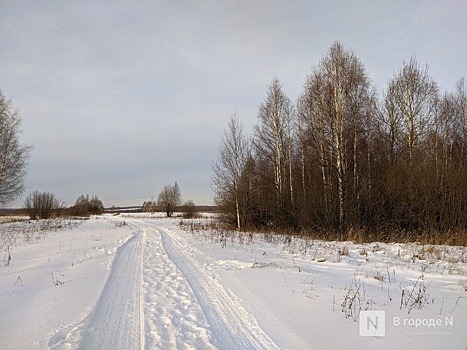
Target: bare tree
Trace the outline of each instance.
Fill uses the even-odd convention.
[[[275,200],[274,207],[270,208],[272,214],[278,217],[283,216],[286,222],[291,220],[293,200],[293,175],[292,168],[294,116],[293,111],[293,107],[290,100],[283,91],[279,81],[276,77],[269,86],[266,99],[261,105],[259,109],[258,116],[259,122],[255,129],[254,148],[260,164],[266,168],[261,172],[266,183],[270,182],[274,185],[273,192],[275,195]]]
[[[242,220],[241,216],[245,209],[242,205],[240,191],[240,183],[242,174],[249,156],[249,143],[243,131],[243,127],[235,114],[230,118],[228,126],[223,135],[218,152],[218,160],[214,163],[213,168],[214,172],[212,182],[215,194],[215,199],[216,203],[227,211],[226,215],[231,212],[230,208],[234,207],[235,218],[237,229],[240,230],[242,226]]]
[[[438,103],[434,124],[429,136],[426,141],[426,152],[431,170],[427,179],[425,195],[427,206],[426,211],[430,213],[427,224],[431,227],[446,229],[467,221],[466,209],[467,201],[464,199],[467,187],[467,117],[466,113],[467,101],[464,78],[456,84],[456,89],[454,93],[445,93]]]
[[[174,186],[168,185],[164,186],[163,190],[159,194],[157,203],[159,207],[163,207],[167,215],[167,217],[171,217],[176,207],[181,204],[181,193],[178,184],[175,182]]]
[[[449,98],[445,98],[440,101],[437,84],[429,75],[427,66],[420,67],[414,57],[408,63],[404,62],[403,67],[389,82],[384,98],[384,105],[383,124],[386,130],[390,158],[387,175],[388,208],[393,208],[394,212],[390,214],[393,220],[409,230],[419,229],[422,222],[427,223],[426,219],[421,217],[427,214],[427,205],[419,205],[423,197],[426,204],[436,198],[428,200],[428,193],[438,187],[436,178],[440,172],[436,171],[439,160],[439,154],[437,150],[440,146],[441,134],[446,135],[446,123],[451,117]],[[433,167],[427,165],[432,157],[434,162]],[[433,139],[433,146],[429,145]]]
[[[25,175],[27,162],[31,147],[21,145],[18,136],[20,132],[20,127],[21,119],[17,110],[12,107],[10,100],[8,101],[0,89],[0,205],[6,205],[20,195],[24,190],[23,179]]]
[[[404,63],[403,67],[400,71],[389,83],[388,92],[386,96],[386,103],[393,104],[395,116],[391,118],[402,125],[397,126],[405,133],[409,167],[412,168],[415,147],[420,140],[426,133],[433,121],[435,113],[435,109],[438,96],[438,89],[436,84],[432,78],[428,75],[428,67],[419,67],[415,58],[412,58],[409,63]]]
[[[54,215],[59,215],[61,211],[65,208],[64,202],[56,197],[53,193],[48,192],[44,192],[34,191],[27,196],[24,202],[24,207],[27,211],[31,219],[34,220],[38,218],[44,219],[48,219]]]
[[[349,223],[358,216],[358,204],[361,198],[364,184],[368,186],[369,179],[368,166],[371,161],[371,155],[368,151],[371,134],[369,130],[372,121],[374,98],[367,75],[363,66],[353,52],[344,48],[340,43],[336,42],[331,47],[328,53],[314,70],[307,80],[304,91],[299,101],[300,134],[302,147],[311,159],[311,163],[319,165],[319,172],[315,172],[314,178],[322,183],[322,204],[325,212],[325,216],[333,218],[337,216],[337,222],[339,227],[343,227],[345,222]],[[337,203],[337,215],[334,209]]]

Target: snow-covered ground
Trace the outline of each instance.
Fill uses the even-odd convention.
[[[166,219],[150,214],[95,217],[81,222],[37,223],[19,222],[0,225],[0,245],[3,260],[0,269],[0,349],[342,349],[441,349],[465,349],[467,344],[467,252],[463,247],[371,243],[360,245],[349,242],[326,242],[288,236],[217,232],[206,225],[213,219],[186,221],[180,226],[180,219]],[[379,332],[379,336],[361,336],[369,332]]]

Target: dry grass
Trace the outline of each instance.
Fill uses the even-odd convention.
[[[180,228],[213,243],[219,244],[223,247],[237,244],[250,246],[263,243],[269,243],[280,246],[282,251],[294,254],[307,255],[314,261],[326,261],[341,262],[342,260],[369,261],[382,254],[389,259],[415,265],[422,264],[430,264],[431,270],[442,271],[447,271],[451,274],[463,275],[463,269],[460,265],[467,263],[467,249],[462,245],[423,243],[410,240],[407,236],[403,238],[396,236],[384,236],[392,239],[378,240],[372,236],[358,243],[350,239],[356,237],[353,230],[349,236],[330,233],[317,235],[301,232],[297,234],[270,231],[256,232],[250,231],[246,232],[233,230],[213,219],[205,220],[183,220],[179,223]],[[386,279],[391,280],[391,276],[386,276],[386,272],[373,276],[376,280]],[[437,238],[434,242],[442,242]],[[446,242],[453,242],[451,239]]]
[[[416,242],[421,244],[461,246],[467,246],[467,229],[460,229],[450,230],[443,232],[435,230],[417,231],[413,232],[396,230],[379,230],[357,229],[350,229],[346,232],[329,230],[325,231],[303,231],[297,234],[315,239],[320,239],[328,241],[350,241],[361,244],[374,242],[395,243],[411,243]]]
[[[14,216],[0,216],[0,224],[3,224],[17,222],[30,220],[28,216],[21,216],[18,215]]]

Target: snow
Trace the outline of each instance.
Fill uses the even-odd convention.
[[[119,248],[112,266],[110,275],[99,299],[88,321],[79,348],[88,349],[144,349],[144,319],[141,298],[142,256],[143,234],[137,233],[123,245]]]
[[[0,335],[2,349],[44,349],[72,341],[66,338],[72,329],[78,327],[85,317],[90,313],[97,301],[109,275],[113,258],[118,247],[134,234],[129,227],[116,227],[115,223],[104,220],[90,220],[81,223],[75,222],[78,226],[49,232],[46,227],[38,227],[34,224],[17,223],[1,227],[3,236],[15,234],[15,246],[12,251],[10,265],[0,267]],[[28,238],[25,242],[26,235],[23,231],[27,231]]]
[[[1,245],[4,265],[8,263],[7,243],[11,250],[11,259],[8,266],[0,266],[0,343],[2,349],[333,349],[341,348],[362,349],[424,348],[464,349],[467,344],[467,281],[465,277],[467,256],[465,247],[427,246],[416,244],[355,244],[351,242],[327,242],[289,236],[216,232],[209,226],[213,218],[185,221],[185,226],[179,226],[180,218],[167,219],[152,214],[93,217],[85,221],[63,221],[57,224],[19,222],[0,225]],[[359,335],[360,311],[385,311],[385,336],[363,336]]]

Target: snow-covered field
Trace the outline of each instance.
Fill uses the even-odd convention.
[[[92,217],[89,221],[17,222],[0,225],[2,263],[0,267],[0,349],[356,349],[465,349],[467,344],[467,253],[464,247],[372,243],[360,245],[349,242],[324,242],[289,236],[233,233],[213,230],[208,225],[212,219],[186,221],[180,226],[180,219],[167,219],[148,214]],[[376,331],[380,336],[361,336]]]

